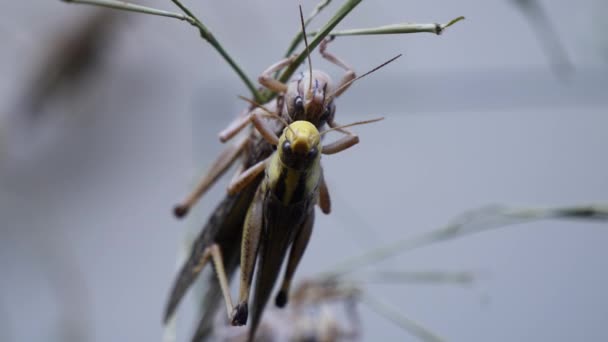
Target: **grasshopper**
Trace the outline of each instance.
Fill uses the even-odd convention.
[[[260,83],[272,90],[279,92],[278,100],[274,103],[269,104],[270,110],[275,112],[286,121],[301,119],[309,121],[320,130],[327,124],[346,135],[326,148],[326,153],[350,147],[358,142],[358,136],[342,128],[334,120],[335,110],[334,99],[342,94],[355,81],[377,70],[400,56],[395,57],[361,76],[357,77],[351,67],[327,51],[328,39],[320,45],[320,51],[323,58],[347,71],[337,86],[333,87],[329,76],[322,71],[309,69],[308,73],[302,73],[286,85],[272,78],[272,73],[288,65],[294,58],[286,58],[268,67],[259,78]],[[180,270],[172,288],[164,315],[165,323],[173,315],[182,297],[202,270],[201,261],[207,257],[213,244],[222,251],[222,260],[227,282],[238,265],[240,254],[240,245],[246,213],[263,178],[263,174],[258,174],[236,193],[235,187],[229,188],[227,195],[217,206],[194,243],[188,259]],[[273,147],[253,128],[248,136],[225,149],[214,163],[211,169],[185,201],[174,208],[174,214],[178,217],[183,217],[213,183],[222,176],[240,156],[243,160],[237,175],[245,170],[257,165],[256,171],[264,170],[259,163],[272,155]],[[266,133],[273,132],[275,136],[280,134],[285,125],[281,122],[273,119],[265,120],[259,107],[253,106],[249,111],[245,111],[220,134],[220,141],[227,141],[254,121]],[[208,335],[212,326],[212,318],[219,304],[220,286],[214,281],[209,281],[209,287],[204,297],[206,307],[193,340],[199,340]],[[324,213],[330,213],[330,202],[328,192],[323,190],[319,192],[323,198],[318,202],[326,204],[320,206]],[[326,189],[323,176],[319,189]],[[302,53],[309,53],[308,48]]]
[[[244,325],[248,318],[249,297],[255,266],[257,260],[256,284],[252,307],[252,320],[249,332],[249,341],[253,339],[263,311],[277,278],[288,249],[290,250],[286,271],[275,302],[278,307],[286,306],[291,281],[306,248],[313,229],[314,219],[314,206],[316,202],[323,208],[329,206],[327,188],[323,186],[322,173],[320,162],[321,154],[334,154],[351,147],[345,144],[337,148],[335,144],[321,145],[321,135],[313,123],[306,121],[296,121],[286,126],[281,136],[277,137],[273,132],[267,131],[254,113],[253,123],[267,142],[277,147],[276,151],[269,157],[245,171],[231,182],[230,187],[234,192],[239,192],[264,172],[264,179],[257,189],[246,216],[243,228],[240,265],[241,263],[239,302],[234,307],[230,294],[220,247],[216,244],[211,245],[205,252],[198,267],[202,267],[211,259],[214,263],[229,316],[233,325]],[[382,119],[374,119],[332,129],[339,130],[353,125],[374,122]]]

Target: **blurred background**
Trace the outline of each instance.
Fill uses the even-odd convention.
[[[245,87],[213,49],[188,24],[172,19],[65,4],[59,1],[6,2],[0,16],[0,198],[0,341],[154,341],[162,338],[161,313],[176,271],[176,255],[185,238],[197,233],[224,192],[227,179],[218,184],[185,221],[176,221],[170,213],[222,148],[216,136],[245,105],[235,95],[248,95]],[[421,23],[446,22],[462,14],[467,17],[440,36],[428,34],[336,38],[329,49],[362,73],[400,52],[405,56],[355,85],[337,101],[337,119],[342,123],[384,115],[385,122],[356,128],[362,143],[347,152],[323,158],[333,202],[333,213],[318,217],[313,237],[297,275],[298,280],[327,269],[331,264],[382,244],[439,227],[466,210],[494,203],[521,205],[568,205],[607,201],[608,189],[608,91],[608,48],[607,27],[608,3],[602,0],[566,1],[503,0],[485,1],[401,1],[363,2],[339,25],[340,29],[376,26],[407,21]],[[399,311],[449,341],[608,341],[607,224],[572,221],[543,221],[484,233],[406,253],[375,266],[378,270],[472,272],[475,281],[469,285],[371,284],[365,290],[393,304]],[[252,78],[281,57],[299,25],[297,1],[230,1],[186,1]],[[383,318],[361,306],[364,340],[418,340]],[[196,316],[193,294],[179,307],[178,342],[190,339]],[[313,65],[338,80],[343,72],[313,53]],[[319,28],[342,3],[336,0],[310,27]],[[177,12],[170,0],[138,3]],[[317,2],[303,1],[304,13],[309,13]],[[79,61],[61,65],[69,54]]]

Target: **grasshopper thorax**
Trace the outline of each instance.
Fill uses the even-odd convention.
[[[332,120],[335,110],[333,99],[329,101],[329,95],[333,90],[330,77],[322,71],[313,69],[312,74],[308,72],[303,72],[295,79],[288,84],[288,89],[285,96],[285,105],[287,114],[291,120],[305,120],[310,122],[317,127],[321,127],[327,122]]]

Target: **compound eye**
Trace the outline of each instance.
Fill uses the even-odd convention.
[[[326,122],[329,118],[331,111],[330,106],[329,108],[329,104],[328,106],[326,106],[324,111],[321,116],[320,119],[322,122]]]
[[[303,110],[304,106],[302,97],[301,96],[297,96],[294,100],[294,105],[296,110]]]
[[[286,153],[291,153],[291,146],[290,142],[286,140],[283,144],[282,147],[283,152]]]
[[[318,153],[318,149],[316,148],[312,148],[308,153],[308,159],[312,159],[316,158],[316,157]]]

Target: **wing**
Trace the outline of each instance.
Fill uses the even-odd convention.
[[[258,261],[255,279],[256,283],[250,309],[251,321],[249,336],[249,341],[252,341],[273,288],[279,275],[287,251],[297,234],[309,217],[314,214],[314,195],[297,205],[284,206],[277,197],[268,193],[264,200],[264,209],[263,228],[258,257]]]

